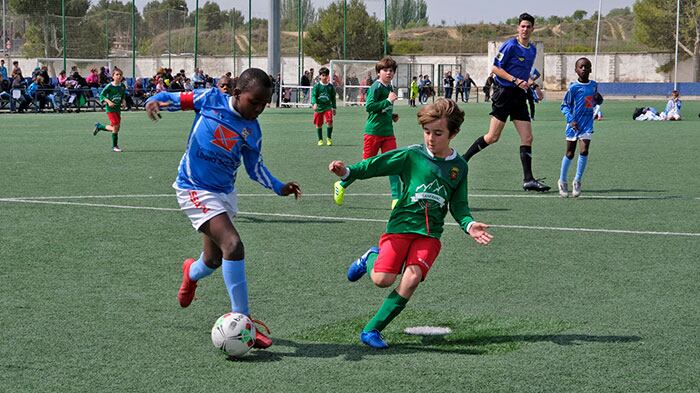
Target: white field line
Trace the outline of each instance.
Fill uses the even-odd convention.
[[[507,225],[494,224],[490,227],[496,228],[519,229],[547,230],[558,231],[601,233],[610,233],[644,235],[671,236],[683,236],[700,237],[700,233],[676,232],[646,231],[625,230],[594,228],[578,228],[556,227],[541,226]],[[13,198],[0,198],[0,202],[13,203],[60,205],[109,208],[160,211],[179,211],[179,208],[169,208],[138,206],[103,204],[59,201],[37,200]],[[320,220],[366,222],[386,223],[386,220],[379,219],[348,217],[316,216],[280,213],[248,212],[238,211],[238,214],[242,216],[261,216],[291,218],[297,218],[310,220]],[[445,225],[453,226],[457,226],[456,223],[449,222]]]
[[[152,198],[175,197],[174,193],[170,194],[132,194],[110,195],[85,195],[63,196],[41,196],[5,197],[1,199],[5,201],[14,200],[50,200],[73,199],[100,199],[123,198]],[[633,199],[642,200],[647,199],[651,200],[656,199],[685,199],[700,200],[700,197],[658,196],[660,197],[650,196],[612,195],[586,195],[578,198],[581,199]],[[470,194],[469,197],[480,198],[561,198],[556,194],[544,194],[528,193],[526,194]],[[350,193],[349,196],[378,197],[390,196],[392,194],[386,193]],[[264,193],[238,194],[239,197],[278,197],[275,193]],[[326,193],[317,193],[315,194],[303,194],[302,197],[326,197],[330,198],[334,194]]]

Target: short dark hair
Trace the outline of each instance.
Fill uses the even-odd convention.
[[[386,69],[389,68],[393,70],[395,72],[397,68],[397,64],[395,60],[388,56],[387,56],[383,58],[376,64],[375,69],[378,74],[382,69]]]
[[[589,64],[591,63],[590,59],[589,59],[586,57],[582,57],[578,59],[577,60],[575,63],[576,66],[578,66],[579,62],[585,61],[589,63]]]
[[[319,75],[329,75],[330,71],[329,70],[327,67],[321,67],[319,70]]]
[[[257,68],[250,68],[243,71],[243,72],[238,79],[236,84],[236,88],[242,92],[248,90],[258,87],[269,88],[269,89],[273,88],[273,85],[268,74],[264,70]]]
[[[523,21],[529,21],[534,27],[535,21],[535,20],[533,16],[527,13],[523,13],[519,15],[518,25],[519,24]]]

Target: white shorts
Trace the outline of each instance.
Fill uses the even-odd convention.
[[[587,140],[591,140],[592,138],[592,134],[591,132],[587,132],[585,133],[580,134],[573,136],[567,136],[566,139],[568,141]]]
[[[197,230],[205,223],[215,216],[224,213],[228,214],[229,218],[233,220],[237,213],[237,195],[235,191],[228,194],[218,193],[201,190],[191,190],[179,188],[173,184],[180,208],[190,220],[193,227]]]

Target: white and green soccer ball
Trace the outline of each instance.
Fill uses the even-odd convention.
[[[216,320],[211,332],[212,344],[230,356],[238,358],[244,356],[252,347],[255,341],[256,331],[256,327],[246,315],[232,312],[223,315]]]

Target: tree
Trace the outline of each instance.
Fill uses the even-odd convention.
[[[427,26],[428,22],[427,13],[427,6],[425,0],[390,0],[390,1],[387,7],[387,19],[390,25],[394,29],[398,29],[417,26]]]
[[[676,0],[638,0],[633,7],[635,22],[635,35],[643,43],[653,47],[671,51],[675,50]],[[679,47],[683,56],[693,58],[693,81],[700,82],[700,0],[680,0],[680,11]]]
[[[281,17],[281,23],[284,29],[290,31],[296,31],[298,27],[298,17],[299,3],[301,3],[302,17],[302,25],[305,30],[309,25],[315,21],[316,17],[316,11],[311,2],[311,0],[282,0]]]
[[[51,0],[9,0],[9,8],[17,14],[41,14],[60,15],[62,14],[61,5],[61,1]],[[65,0],[66,14],[68,16],[81,17],[85,15],[90,5],[90,0]]]
[[[575,10],[571,17],[575,21],[579,21],[583,20],[588,13],[584,10]]]
[[[319,10],[318,20],[308,28],[308,32],[304,40],[305,52],[320,63],[326,63],[331,59],[339,59],[343,57],[343,1],[339,0],[327,6],[328,8]],[[383,24],[377,18],[369,16],[363,2],[359,0],[350,0],[347,5],[347,49],[348,59],[377,59],[383,56]]]

